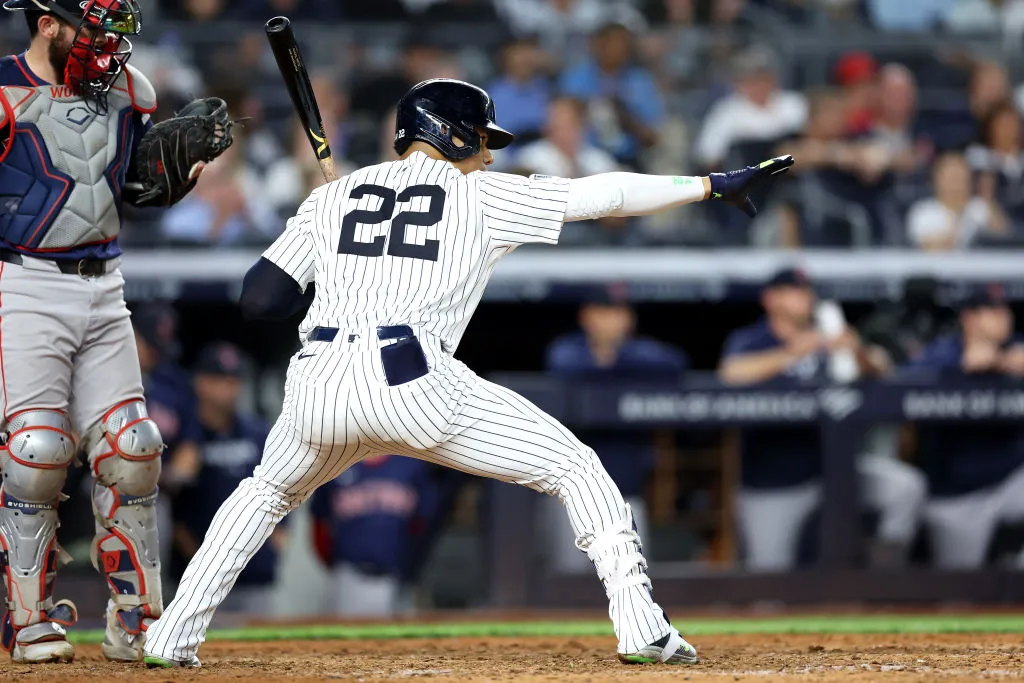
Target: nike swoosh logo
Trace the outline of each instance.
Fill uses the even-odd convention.
[[[315,354],[311,353],[298,356],[297,360],[298,359],[302,359],[315,356]]]

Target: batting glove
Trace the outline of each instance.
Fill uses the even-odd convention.
[[[765,161],[755,166],[751,166],[725,173],[709,173],[709,178],[711,186],[711,199],[717,199],[735,206],[752,218],[756,216],[758,210],[748,195],[753,187],[769,178],[783,174],[795,163],[792,155],[785,155]]]

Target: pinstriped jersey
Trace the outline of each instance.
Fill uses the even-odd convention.
[[[433,159],[418,151],[405,159],[367,167],[314,190],[264,256],[297,280],[301,288],[315,282],[315,298],[299,330],[302,339],[316,325],[355,331],[368,330],[383,325],[407,324],[438,337],[447,351],[455,351],[497,262],[523,243],[557,243],[565,215],[568,198],[568,180],[543,176],[524,177],[478,171],[465,176],[447,161]]]

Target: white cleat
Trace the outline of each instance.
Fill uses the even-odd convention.
[[[193,656],[191,660],[186,662],[166,658],[149,654],[145,654],[143,658],[145,665],[149,668],[201,668],[201,662],[197,657]]]
[[[698,658],[695,648],[683,639],[675,628],[668,635],[634,653],[623,654],[619,652],[618,657],[621,662],[628,664],[698,664]]]
[[[74,658],[74,647],[67,640],[66,630],[62,625],[52,622],[43,622],[20,629],[16,637],[11,653],[12,662],[20,663],[72,662]]]

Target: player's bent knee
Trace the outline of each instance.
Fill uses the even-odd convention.
[[[18,413],[8,419],[3,430],[6,445],[0,452],[0,463],[4,472],[3,487],[6,508],[21,502],[49,503],[57,500],[64,483],[67,468],[73,460],[75,451],[69,419],[62,411],[43,409],[29,409]]]
[[[93,473],[99,483],[103,486],[116,489],[120,494],[134,496],[148,495],[155,490],[160,473],[161,466],[160,455],[165,448],[157,424],[149,417],[143,400],[131,400],[116,405],[104,415],[103,419],[88,431],[86,437],[86,448]]]
[[[269,512],[282,518],[296,509],[309,497],[310,493],[294,493],[289,491],[287,487],[255,474],[240,481],[239,488],[248,488],[260,502],[262,508]]]

